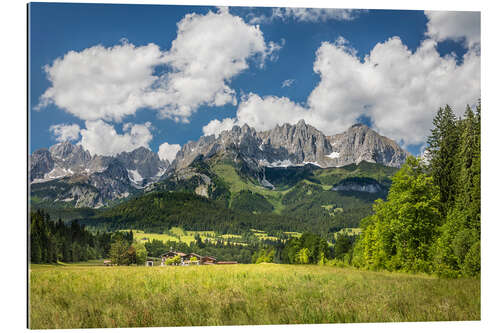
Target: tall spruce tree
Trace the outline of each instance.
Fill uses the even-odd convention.
[[[459,128],[456,117],[449,105],[439,109],[436,116],[433,120],[433,128],[427,142],[430,159],[430,168],[434,181],[439,188],[440,192],[441,210],[444,216],[453,205],[457,191],[457,175],[458,171],[457,162],[457,156],[459,149]]]
[[[463,130],[460,137],[460,144],[457,159],[457,166],[459,170],[457,177],[458,186],[457,191],[457,196],[451,209],[447,215],[445,224],[441,228],[441,235],[435,245],[435,269],[439,274],[447,276],[474,276],[480,274],[480,114],[481,106],[479,102],[475,114],[468,105],[462,123]]]

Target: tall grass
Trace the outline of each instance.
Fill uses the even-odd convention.
[[[480,281],[472,279],[447,280],[415,275],[372,272],[333,267],[263,264],[257,265],[200,266],[184,267],[126,267],[32,266],[30,273],[30,328],[64,328],[215,325],[374,322],[455,320],[480,320]]]

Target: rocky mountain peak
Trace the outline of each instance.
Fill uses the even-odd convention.
[[[241,127],[235,125],[231,130],[223,131],[218,137],[212,136],[206,136],[195,142],[190,142],[183,147],[172,164],[174,170],[186,167],[196,158],[200,156],[208,158],[216,153],[234,151],[248,159],[252,159],[259,165],[276,166],[299,165],[310,163],[323,167],[330,167],[339,166],[366,161],[399,167],[404,161],[408,154],[393,141],[380,135],[364,124],[354,124],[343,133],[332,136],[326,136],[320,131],[302,119],[295,124],[284,124],[276,126],[270,130],[258,132],[253,128],[245,124]]]
[[[305,121],[304,119],[301,119],[297,122],[296,127],[300,128],[302,127],[306,127],[308,126]]]
[[[130,174],[132,180],[136,183],[143,183],[143,180],[146,180],[146,183],[159,179],[163,174],[169,165],[167,161],[160,160],[158,154],[145,147],[140,147],[130,152],[123,152],[117,155],[116,159],[121,162],[123,166],[127,169]]]
[[[43,178],[45,174],[49,172],[54,166],[54,162],[48,149],[43,148],[34,152],[30,157],[30,171],[29,173],[30,181],[33,181],[35,179]]]
[[[339,161],[343,165],[357,163],[364,161],[372,162],[394,167],[400,167],[404,162],[409,153],[404,150],[394,141],[386,137],[380,135],[369,127],[363,124],[355,124],[343,133],[328,137],[333,150]]]

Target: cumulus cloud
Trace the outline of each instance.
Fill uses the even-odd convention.
[[[218,137],[220,133],[226,130],[230,130],[232,127],[236,125],[235,119],[231,118],[226,118],[221,121],[217,119],[215,119],[211,121],[206,125],[202,129],[205,136],[212,135],[214,135]]]
[[[123,40],[122,44],[107,48],[99,45],[88,48],[80,52],[70,51],[63,58],[58,58],[50,65],[46,65],[44,69],[51,84],[41,97],[38,109],[52,103],[73,115],[83,120],[94,120],[101,119],[109,121],[121,121],[123,117],[134,114],[137,109],[144,107],[158,107],[162,105],[164,97],[162,93],[152,87],[158,78],[153,73],[156,66],[164,63],[163,54],[155,43],[137,47]]]
[[[158,152],[159,158],[163,160],[167,160],[171,163],[175,158],[177,153],[181,148],[182,147],[178,144],[170,144],[166,142],[159,146],[159,150]]]
[[[223,130],[229,130],[235,125],[241,126],[247,124],[259,131],[267,130],[272,128],[276,125],[281,125],[285,123],[295,123],[301,119],[305,119],[311,123],[310,114],[307,109],[285,97],[267,96],[263,98],[255,94],[251,93],[243,98],[238,108],[236,118],[226,118],[221,121],[215,119],[208,123],[202,130],[205,135],[215,134],[217,137]]]
[[[424,40],[413,54],[397,36],[384,42],[377,44],[365,58],[361,61],[352,50],[343,43],[339,44],[325,43],[317,50],[314,71],[320,75],[321,81],[309,96],[308,103],[319,128],[331,133],[343,130],[362,115],[369,116],[373,122],[373,126],[383,134],[395,139],[403,141],[405,145],[422,143],[427,135],[437,108],[449,103],[457,113],[462,114],[466,104],[474,104],[480,96],[480,56],[472,50],[465,55],[461,65],[457,65],[457,59],[451,56],[441,57],[436,48],[436,42],[432,40]]]
[[[82,139],[79,143],[92,154],[114,156],[121,152],[128,152],[140,147],[144,147],[149,148],[149,143],[152,139],[152,135],[150,131],[151,127],[151,123],[147,122],[144,124],[134,124],[128,123],[123,126],[123,134],[118,134],[113,125],[107,123],[101,120],[94,121],[85,121],[86,127],[80,131]]]
[[[259,130],[267,130],[285,122],[294,123],[302,118],[328,135],[344,131],[361,117],[369,117],[372,121],[372,126],[382,134],[401,142],[405,146],[424,143],[432,124],[432,120],[438,108],[449,103],[458,114],[462,114],[466,104],[475,104],[480,96],[480,56],[476,51],[470,50],[465,55],[461,64],[457,64],[457,59],[450,55],[441,57],[436,48],[438,43],[431,39],[424,40],[415,52],[410,51],[397,36],[382,43],[378,43],[364,59],[358,58],[356,50],[352,48],[343,37],[334,42],[324,42],[317,50],[313,69],[320,77],[320,81],[309,96],[306,106],[299,105],[284,97],[267,96],[263,98],[254,94],[249,94],[240,104],[235,118],[220,122],[212,121],[203,129],[208,133],[217,133],[223,125],[227,128],[230,122],[239,125],[247,123]]]
[[[57,142],[71,141],[76,140],[79,138],[80,134],[80,127],[76,124],[59,124],[55,125],[51,125],[49,129],[53,134],[54,135]]]
[[[143,46],[136,46],[123,39],[120,45],[109,47],[98,45],[79,51],[71,51],[44,68],[51,85],[43,94],[37,108],[41,109],[51,103],[83,120],[103,120],[109,122],[121,122],[125,116],[134,115],[140,108],[150,108],[158,111],[161,117],[167,117],[177,121],[188,122],[191,115],[200,105],[219,106],[227,104],[236,104],[235,91],[228,85],[231,79],[249,67],[249,62],[254,60],[258,66],[263,66],[265,59],[276,60],[278,52],[284,44],[284,39],[278,43],[272,42],[266,43],[259,27],[247,24],[239,17],[231,15],[227,9],[223,7],[216,13],[209,11],[206,15],[188,14],[178,24],[177,36],[170,50],[163,51],[153,43]]]
[[[281,86],[282,88],[286,87],[290,87],[294,84],[295,80],[293,79],[287,79],[283,81]]]
[[[459,42],[463,42],[467,48],[472,48],[478,46],[480,43],[480,12],[469,12],[447,11],[424,11],[428,19],[427,28],[427,35],[429,36],[438,42],[449,39]]]
[[[281,44],[271,43],[267,45],[259,27],[246,24],[241,18],[230,14],[227,10],[221,10],[217,13],[210,12],[205,15],[191,14],[187,15],[178,24],[177,38],[173,41],[171,49],[166,56],[168,63],[174,70],[170,73],[166,74],[163,78],[162,86],[165,90],[167,95],[167,104],[159,113],[164,117],[168,117],[178,121],[187,121],[191,115],[200,105],[221,106],[229,103],[236,105],[235,91],[228,84],[230,79],[248,68],[250,59],[255,59],[260,66],[267,57],[272,57],[279,48]]]

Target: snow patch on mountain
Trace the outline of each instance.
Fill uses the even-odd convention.
[[[312,161],[306,161],[305,160],[304,165],[309,164],[311,164],[317,166],[321,168],[321,166],[318,162]]]
[[[325,156],[332,159],[337,158],[341,155],[337,152],[334,151],[330,154]]]
[[[143,178],[137,170],[131,170],[127,169],[129,177],[130,180],[135,183],[139,183],[142,182]]]

